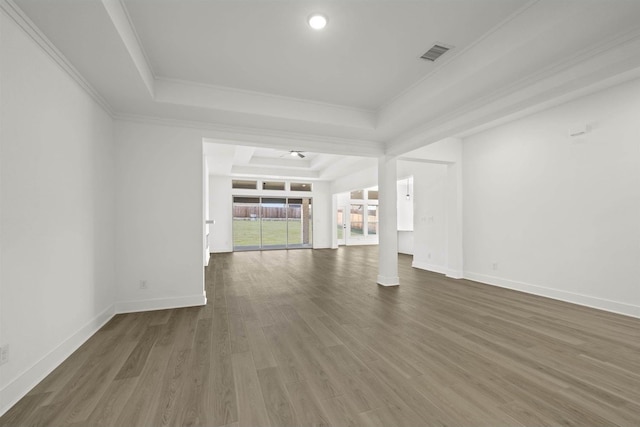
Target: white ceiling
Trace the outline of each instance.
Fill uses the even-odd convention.
[[[35,36],[65,67],[77,71],[78,78],[116,118],[167,123],[201,129],[205,140],[219,145],[219,159],[227,158],[231,145],[303,150],[335,156],[360,156],[374,158],[382,154],[401,155],[449,136],[461,135],[640,76],[640,0],[314,0],[240,0],[0,0],[0,7]],[[274,155],[263,152],[249,155],[240,147],[231,154],[236,171],[298,170],[298,175],[333,176],[339,157],[326,157],[328,168],[314,157],[297,169],[266,161]],[[418,57],[436,42],[456,46],[433,64]],[[314,11],[328,15],[329,25],[320,33],[307,27],[304,19]]]
[[[156,76],[266,93],[372,110],[376,109],[436,68],[438,64],[418,59],[436,42],[446,43],[463,50],[522,6],[527,0],[387,1],[348,1],[314,2],[294,0],[280,1],[179,1],[125,0],[125,4]],[[314,10],[329,16],[328,27],[323,31],[311,31],[305,20]]]
[[[302,151],[304,158],[289,155],[291,150],[265,148],[205,142],[204,147],[208,167],[211,175],[231,176],[238,178],[248,177],[310,181],[321,180],[330,181],[344,175],[346,171],[350,172],[375,166],[378,161],[374,158],[329,154],[321,154]]]

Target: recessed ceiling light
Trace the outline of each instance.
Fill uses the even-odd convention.
[[[312,14],[308,19],[308,23],[311,28],[316,30],[320,30],[324,28],[327,24],[327,19],[324,15],[320,14]]]

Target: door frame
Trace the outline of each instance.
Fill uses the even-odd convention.
[[[336,217],[336,226],[339,227],[338,220],[338,212],[342,210],[342,239],[337,238],[337,246],[346,245],[347,224],[346,219],[346,207],[342,206],[341,206],[337,208],[335,213]],[[337,230],[336,228],[336,232],[337,234]]]

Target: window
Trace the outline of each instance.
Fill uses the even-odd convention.
[[[355,190],[350,192],[350,197],[351,203],[347,226],[348,226],[347,238],[366,239],[370,237],[375,240],[379,233],[378,210],[378,199],[379,193],[377,187],[373,187],[369,189]],[[337,236],[342,236],[339,231]]]
[[[363,200],[364,198],[364,190],[355,190],[357,191],[352,191],[350,194],[350,199],[355,200]]]
[[[232,188],[235,189],[251,189],[256,190],[257,188],[257,181],[247,180],[232,180]]]
[[[293,191],[312,191],[312,185],[309,183],[293,183],[293,181],[290,185],[290,190]]]
[[[267,181],[263,182],[263,190],[285,190],[285,182],[270,182]]]
[[[378,215],[377,217],[378,205],[368,205],[367,208],[368,212],[367,219],[367,229],[368,235],[378,235]]]
[[[364,224],[363,205],[359,204],[358,205],[352,204],[350,210],[350,237],[359,237],[364,235]]]

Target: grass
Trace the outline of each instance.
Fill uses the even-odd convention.
[[[288,241],[289,245],[298,245],[302,244],[302,228],[300,220],[264,220],[262,223],[262,246],[283,245],[287,245],[287,230],[288,232]],[[233,219],[233,239],[235,247],[248,246],[260,246],[260,229],[261,221],[257,221]],[[310,223],[309,232],[309,243],[312,243],[312,228]]]

